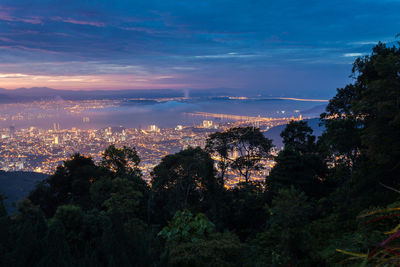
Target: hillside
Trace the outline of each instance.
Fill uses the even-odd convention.
[[[4,194],[7,198],[5,203],[8,213],[11,213],[15,211],[15,207],[13,207],[13,203],[17,203],[21,199],[27,196],[29,192],[33,190],[35,185],[47,177],[45,174],[30,172],[8,172],[0,171],[0,193]]]
[[[268,138],[273,140],[273,144],[278,148],[284,147],[283,146],[282,139],[280,136],[281,132],[285,129],[286,125],[285,123],[285,125],[281,125],[270,128],[267,132],[263,134]],[[320,121],[317,117],[313,119],[305,120],[307,122],[308,126],[312,128],[313,132],[313,135],[319,137],[322,133],[324,131],[324,127],[320,126]]]

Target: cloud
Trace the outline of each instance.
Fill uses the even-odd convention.
[[[42,22],[41,18],[36,16],[26,17],[18,17],[10,15],[9,13],[4,11],[0,9],[0,20],[11,22],[22,22],[32,24],[41,24]]]
[[[28,77],[28,75],[19,73],[0,73],[0,78],[17,78]]]
[[[104,27],[106,26],[105,23],[101,22],[88,21],[72,19],[73,18],[65,18],[65,19],[58,17],[53,18],[53,20],[57,21],[61,21],[67,23],[75,24],[80,25],[86,25],[98,27]]]
[[[141,27],[120,27],[120,29],[128,31],[140,32],[144,32],[150,34],[158,34],[163,33],[163,31],[159,31],[151,28]]]
[[[364,55],[363,53],[347,53],[343,54],[343,57],[360,57]]]
[[[375,45],[380,41],[359,41],[355,42],[351,42],[348,44],[355,45]]]
[[[173,66],[175,67],[171,67],[171,69],[179,71],[192,71],[197,69],[197,68],[189,66]]]
[[[200,55],[194,56],[194,58],[201,59],[220,59],[237,58],[248,58],[257,57],[257,55],[245,54],[240,54],[232,52],[230,53],[225,54],[209,55]]]

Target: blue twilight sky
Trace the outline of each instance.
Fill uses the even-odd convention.
[[[121,89],[190,88],[196,89],[219,88],[228,88],[242,92],[246,90],[277,96],[329,97],[333,95],[337,87],[342,87],[350,81],[351,64],[357,56],[368,54],[379,40],[394,44],[396,34],[400,32],[400,0],[294,1],[287,0],[273,1],[179,0],[106,1],[38,0],[0,0],[0,87],[11,89],[21,87],[46,86],[61,89]]]

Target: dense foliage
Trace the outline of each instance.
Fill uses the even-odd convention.
[[[282,133],[284,148],[275,158],[276,164],[263,182],[254,182],[251,175],[265,168],[265,160],[270,159],[272,144],[258,129],[252,127],[236,128],[209,136],[205,150],[190,147],[173,155],[168,155],[154,168],[150,185],[143,181],[139,166],[140,160],[134,148],[110,146],[105,152],[103,160],[97,164],[90,158],[77,154],[57,168],[56,172],[39,184],[29,196],[18,204],[18,213],[9,216],[0,200],[0,266],[289,266],[382,265],[389,266],[399,264],[400,252],[396,243],[400,233],[399,215],[400,157],[400,48],[388,47],[380,43],[373,50],[372,54],[356,60],[353,69],[354,83],[338,90],[320,119],[326,130],[318,140],[306,122],[290,122]],[[236,172],[242,181],[233,188],[226,188],[227,171]]]

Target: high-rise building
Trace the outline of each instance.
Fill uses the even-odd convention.
[[[60,130],[60,124],[55,122],[53,124],[53,130],[56,131]]]
[[[204,120],[203,123],[203,128],[211,128],[213,124],[213,121],[209,120]]]
[[[10,126],[9,129],[9,134],[12,139],[15,135],[15,126]]]
[[[150,125],[150,131],[155,132],[160,132],[160,128],[155,125]]]
[[[15,167],[17,171],[20,171],[24,169],[24,163],[21,159],[20,161],[16,162]]]
[[[112,132],[112,127],[107,127],[105,130],[106,135],[110,135],[108,136],[112,135],[113,131]]]

